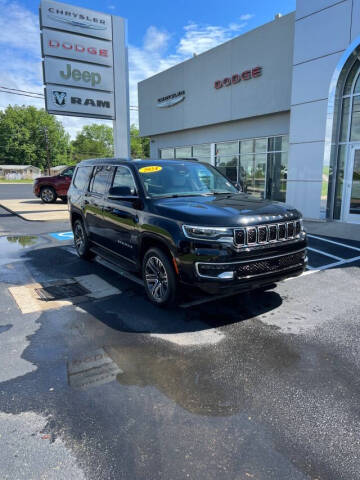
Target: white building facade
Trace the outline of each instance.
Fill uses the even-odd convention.
[[[139,92],[140,134],[151,137],[151,158],[176,158],[193,157],[216,165],[233,181],[240,183],[245,191],[257,196],[286,202],[300,209],[305,218],[337,220],[360,223],[360,63],[360,0],[331,1],[327,0],[298,0],[296,12],[286,15],[193,58],[140,83]]]

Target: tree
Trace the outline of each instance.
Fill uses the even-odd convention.
[[[49,150],[49,157],[51,166],[70,163],[69,146],[70,148],[70,137],[65,131],[61,123],[53,116],[41,109],[31,106],[8,106],[6,110],[0,113],[0,164],[23,164],[36,166],[44,170],[48,167],[47,156],[47,146]]]
[[[111,127],[103,124],[93,124],[89,125],[85,125],[82,129],[81,132],[77,134],[76,139],[72,143],[72,155],[75,162],[88,158],[94,158],[109,157],[113,156],[113,132]]]
[[[88,158],[104,157],[104,158],[113,156],[113,131],[111,127],[101,124],[93,124],[84,126],[81,132],[77,135],[76,139],[72,142],[72,154],[75,161],[79,161]],[[135,125],[131,125],[130,130],[131,158],[149,158],[150,154],[150,143],[149,138],[141,138],[139,135],[139,131]]]
[[[138,128],[133,124],[130,128],[130,132],[131,154],[132,158],[150,158],[150,139],[147,137],[140,137]]]

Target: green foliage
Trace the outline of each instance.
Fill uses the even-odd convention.
[[[72,143],[72,153],[73,163],[76,163],[84,159],[91,158],[113,157],[113,132],[111,127],[103,124],[92,124],[90,125],[86,125],[82,128],[81,132],[77,134],[76,139]]]
[[[8,106],[6,110],[0,113],[0,164],[26,164],[35,166],[44,170],[47,168],[46,135],[48,139],[50,161],[52,166],[70,163],[70,140],[69,136],[65,131],[61,123],[53,116],[49,114],[42,109],[38,109],[32,106]]]
[[[131,125],[130,129],[130,133],[131,153],[132,158],[150,158],[150,138],[146,137],[141,138],[139,135],[139,131],[135,125]]]
[[[87,158],[104,158],[113,156],[113,131],[111,127],[101,124],[94,124],[84,126],[81,132],[77,135],[76,139],[72,142],[72,153],[73,163],[74,163]],[[149,138],[141,138],[139,135],[139,131],[135,125],[131,125],[130,132],[131,154],[132,158],[149,158],[150,154],[150,147]]]

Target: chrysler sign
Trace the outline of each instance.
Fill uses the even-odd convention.
[[[112,31],[111,16],[82,8],[49,0],[43,0],[41,6],[41,28],[45,27],[73,32],[104,39],[112,40]]]
[[[82,87],[92,89],[111,91],[113,90],[113,68],[90,64],[86,64],[69,60],[65,60],[47,57],[44,61],[44,73],[45,83],[48,83]]]
[[[166,108],[175,105],[179,103],[185,99],[185,91],[183,90],[178,92],[159,98],[158,101],[157,106],[160,108]]]
[[[57,85],[52,85],[48,84],[46,88],[46,105],[48,113],[54,113],[62,115],[66,115],[69,113],[79,116],[113,119],[114,117],[114,97],[112,93],[94,91],[90,91],[83,89],[71,88],[67,88]]]

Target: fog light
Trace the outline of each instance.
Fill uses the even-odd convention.
[[[218,278],[228,280],[230,280],[234,278],[234,272],[232,271],[226,271],[228,272],[224,272],[218,275]]]

